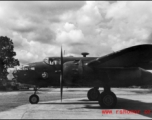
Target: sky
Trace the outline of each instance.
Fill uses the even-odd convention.
[[[89,52],[91,57],[99,57],[134,45],[150,43],[152,42],[152,2],[150,1],[85,1],[0,1],[0,36],[6,36],[13,40],[14,46],[14,51],[18,54],[14,57],[20,61],[20,64],[25,64],[33,62],[42,61],[44,58],[54,56],[60,56],[61,44],[65,52],[65,56],[71,55],[76,56],[81,56],[81,52]]]

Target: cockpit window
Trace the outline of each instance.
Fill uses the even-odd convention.
[[[29,68],[28,67],[24,67],[24,70],[29,70]]]
[[[45,61],[44,62],[50,65],[60,65],[61,64],[61,60],[59,59],[51,58],[47,58],[43,60]]]

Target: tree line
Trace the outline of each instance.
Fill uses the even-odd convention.
[[[0,80],[6,80],[7,78],[8,73],[7,70],[9,68],[13,68],[11,67],[18,66],[19,64],[19,60],[14,58],[16,56],[16,52],[14,50],[14,45],[12,40],[6,36],[0,36]]]

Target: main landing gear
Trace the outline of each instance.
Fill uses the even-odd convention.
[[[36,93],[38,89],[36,88],[34,88],[34,94],[29,97],[29,102],[32,104],[37,104],[39,102],[39,98],[37,94],[36,96]]]
[[[98,101],[99,97],[100,97],[100,93],[98,89],[100,88],[96,87],[91,89],[90,89],[87,94],[88,99],[91,101]]]
[[[101,93],[98,101],[101,108],[114,108],[116,106],[117,102],[117,98],[115,94],[113,92],[109,91],[105,91]]]
[[[99,90],[97,89],[99,88],[93,88],[89,90],[87,95],[89,100],[92,101],[98,101],[101,108],[114,108],[116,106],[117,102],[117,98],[115,94],[109,89],[111,88],[104,88],[104,91],[100,94]]]

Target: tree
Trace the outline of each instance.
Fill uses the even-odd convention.
[[[14,48],[13,41],[9,38],[5,36],[6,37],[0,36],[0,65],[1,69],[0,71],[3,71],[1,72],[0,73],[0,80],[5,80],[7,77],[8,72],[7,71],[8,68],[13,67],[19,65],[19,63],[18,59],[15,59],[14,57],[16,54],[16,52],[14,52]]]

